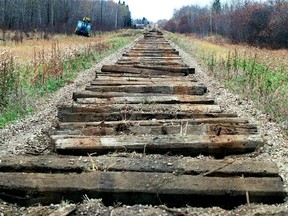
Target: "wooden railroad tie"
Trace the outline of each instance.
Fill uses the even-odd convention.
[[[103,198],[104,202],[109,203],[117,200],[121,202],[132,204],[138,203],[161,204],[161,202],[168,204],[202,206],[212,205],[216,203],[220,206],[229,207],[245,203],[247,191],[251,202],[263,202],[267,203],[280,202],[284,196],[282,181],[278,174],[278,169],[276,165],[270,162],[265,162],[252,159],[242,160],[220,160],[171,157],[160,157],[156,159],[152,157],[129,158],[110,155],[112,156],[85,157],[65,156],[42,156],[34,157],[20,156],[3,158],[0,164],[0,198],[18,200],[21,204],[43,203],[48,204],[63,200],[81,201],[85,193],[90,198]]]

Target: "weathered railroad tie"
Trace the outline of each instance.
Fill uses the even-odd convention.
[[[172,206],[188,205],[193,206],[219,206],[227,208],[251,202],[275,203],[282,202],[285,196],[282,180],[279,176],[277,167],[274,163],[251,158],[241,159],[241,154],[253,152],[263,144],[257,125],[232,113],[225,113],[212,97],[207,96],[207,88],[193,77],[195,70],[184,64],[177,51],[171,47],[161,32],[152,31],[144,34],[143,38],[114,65],[104,65],[95,78],[84,91],[73,93],[73,106],[60,106],[58,111],[59,123],[55,132],[51,137],[51,144],[56,153],[55,155],[5,157],[0,164],[0,198],[26,205],[39,202],[46,204],[58,202],[64,200],[81,201],[85,194],[90,198],[102,198],[105,203],[110,204],[117,202],[128,204],[142,203],[147,204],[166,204]],[[211,156],[211,159],[195,157],[200,155]],[[224,158],[230,155],[234,157]]]

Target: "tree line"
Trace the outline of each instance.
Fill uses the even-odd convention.
[[[273,48],[288,48],[288,0],[271,0],[264,2],[260,2],[249,0],[233,0],[228,3],[222,4],[220,0],[213,0],[211,7],[201,7],[194,5],[186,6],[174,11],[173,18],[164,23],[163,25],[166,30],[174,32],[187,33],[195,33],[204,36],[215,34],[221,35],[229,39],[234,43],[246,43],[251,45],[262,46]]]
[[[90,17],[92,24],[92,28],[95,30],[111,30],[131,26],[131,14],[128,5],[120,1],[117,3],[111,0],[0,0],[0,27],[3,32],[10,30],[18,30],[23,32],[38,31],[52,33],[73,33],[77,23],[77,20],[82,20],[83,17]]]

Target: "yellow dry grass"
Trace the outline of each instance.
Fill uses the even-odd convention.
[[[286,122],[285,125],[287,125],[288,119],[287,104],[288,106],[288,85],[287,81],[288,75],[288,49],[270,50],[272,49],[254,47],[243,44],[232,44],[219,36],[215,36],[204,38],[199,38],[194,35],[172,35],[171,38],[188,52],[195,55],[197,59],[201,60],[211,73],[213,75],[219,79],[228,87],[250,99],[254,100],[262,110],[269,114],[270,118],[282,122]]]
[[[99,42],[107,37],[107,35],[101,35],[94,37],[85,37],[77,36],[55,35],[57,36],[53,36],[50,40],[39,39],[35,39],[31,40],[25,39],[24,38],[23,43],[16,43],[12,41],[0,42],[0,52],[7,51],[11,52],[12,55],[21,61],[25,62],[26,61],[32,61],[34,57],[34,53],[43,50],[51,51],[53,45],[56,42],[61,49],[68,49],[70,50],[76,47],[80,47],[83,46],[97,42]]]
[[[242,44],[237,45],[228,43],[222,38],[219,36],[215,38],[209,37],[202,39],[198,38],[193,35],[187,35],[185,39],[193,41],[196,47],[197,47],[201,50],[205,50],[205,52],[210,53],[216,53],[218,58],[226,59],[230,51],[231,54],[236,51],[239,56],[246,57],[250,57],[254,58],[256,54],[257,62],[258,62],[263,64],[274,70],[280,69],[280,67],[284,67],[288,72],[288,49],[270,50],[272,49],[254,47]]]
[[[288,49],[274,50],[264,48],[260,48],[248,46],[238,45],[227,45],[230,49],[237,50],[240,54],[244,55],[246,54],[250,55],[252,54],[257,56],[257,60],[261,63],[268,66],[269,68],[274,69],[280,69],[279,67],[281,66],[286,68],[287,71],[288,69]]]

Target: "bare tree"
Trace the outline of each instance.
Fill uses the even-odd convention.
[[[53,32],[72,33],[78,20],[84,17],[90,17],[95,29],[100,30],[111,30],[115,28],[115,17],[117,12],[117,28],[127,27],[131,26],[131,15],[129,10],[129,6],[125,4],[125,2],[118,4],[111,0],[43,0],[0,0],[0,27],[4,33],[8,30],[18,30],[26,32],[33,31],[46,31]]]
[[[196,33],[200,35],[208,35],[209,33],[220,34],[228,38],[235,43],[246,43],[259,46],[269,46],[273,48],[288,47],[288,32],[287,28],[288,24],[288,0],[271,0],[265,3],[261,3],[250,0],[232,0],[230,5],[226,3],[222,8],[220,0],[214,0],[211,9],[192,6],[184,6],[178,10],[175,11],[171,20],[167,21],[164,27],[168,30],[182,32],[180,33],[189,32]]]

